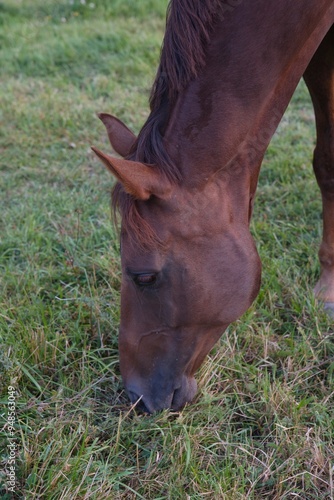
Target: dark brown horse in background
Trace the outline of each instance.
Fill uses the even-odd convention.
[[[94,148],[95,152],[119,181],[113,194],[113,202],[120,210],[122,218],[121,241],[122,274],[120,333],[119,337],[120,367],[125,386],[133,402],[141,398],[142,409],[151,412],[165,408],[179,409],[193,398],[196,391],[195,372],[228,325],[244,313],[256,297],[260,284],[261,264],[249,227],[260,166],[266,149],[300,79],[304,77],[312,98],[316,115],[317,141],[314,157],[314,169],[323,199],[323,239],[320,250],[321,276],[315,288],[315,295],[330,311],[334,306],[334,0],[171,0],[160,63],[151,96],[151,114],[137,138],[118,118],[105,114],[99,115],[107,129],[112,147],[126,160],[111,157]]]

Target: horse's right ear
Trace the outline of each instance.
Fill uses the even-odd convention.
[[[117,118],[109,114],[105,113],[99,113],[98,116],[105,126],[108,134],[109,140],[113,148],[120,156],[124,157],[128,156],[133,145],[136,140],[136,137],[130,129],[121,121]]]
[[[92,149],[93,151],[104,164],[123,186],[124,190],[133,197],[138,200],[147,200],[153,195],[163,199],[169,198],[172,191],[172,185],[167,179],[158,169],[140,162],[133,161],[111,157],[93,146]]]

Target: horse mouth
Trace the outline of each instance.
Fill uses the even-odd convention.
[[[191,402],[195,395],[197,390],[197,384],[194,378],[190,379],[185,379],[183,384],[165,397],[161,396],[157,398],[149,398],[144,395],[137,396],[139,395],[137,393],[130,390],[127,391],[134,408],[140,413],[148,414],[152,414],[156,412],[165,410],[180,411],[186,404]]]
[[[165,404],[156,404],[154,405],[149,403],[147,399],[144,401],[143,395],[139,396],[132,392],[128,390],[128,394],[134,409],[141,414],[145,414],[150,415],[157,412],[161,411],[168,410],[176,411],[181,409],[181,407],[177,407],[174,402],[175,396],[175,392],[168,398],[171,402],[169,405],[166,401]],[[177,397],[176,400],[177,402]]]

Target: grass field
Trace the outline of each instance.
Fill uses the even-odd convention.
[[[305,86],[301,83],[269,149],[262,170],[252,228],[263,263],[263,284],[255,305],[236,323],[231,325],[198,373],[199,392],[194,402],[179,413],[164,412],[151,416],[138,415],[129,405],[119,375],[117,341],[120,280],[119,245],[110,217],[109,194],[113,180],[89,151],[91,143],[108,150],[105,132],[95,114],[100,111],[113,112],[137,132],[148,114],[147,98],[159,57],[159,49],[163,34],[166,0],[62,0],[3,0],[0,4],[0,154],[1,186],[0,209],[0,331],[1,447],[0,499],[210,499],[280,499],[329,500],[334,498],[334,341],[334,326],[314,301],[311,291],[319,272],[317,252],[321,234],[321,199],[312,173],[311,160],[315,134],[312,109]],[[15,388],[15,417],[13,437],[8,424],[12,399],[9,387]],[[9,459],[15,460],[15,492],[9,491]]]

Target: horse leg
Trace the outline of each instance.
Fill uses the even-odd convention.
[[[320,278],[314,289],[315,296],[324,303],[325,308],[329,314],[334,316],[334,24],[322,42],[310,63],[305,73],[304,78],[312,98],[316,119],[317,139],[313,163],[314,171],[322,194],[323,210],[323,237],[319,252],[321,271]]]

